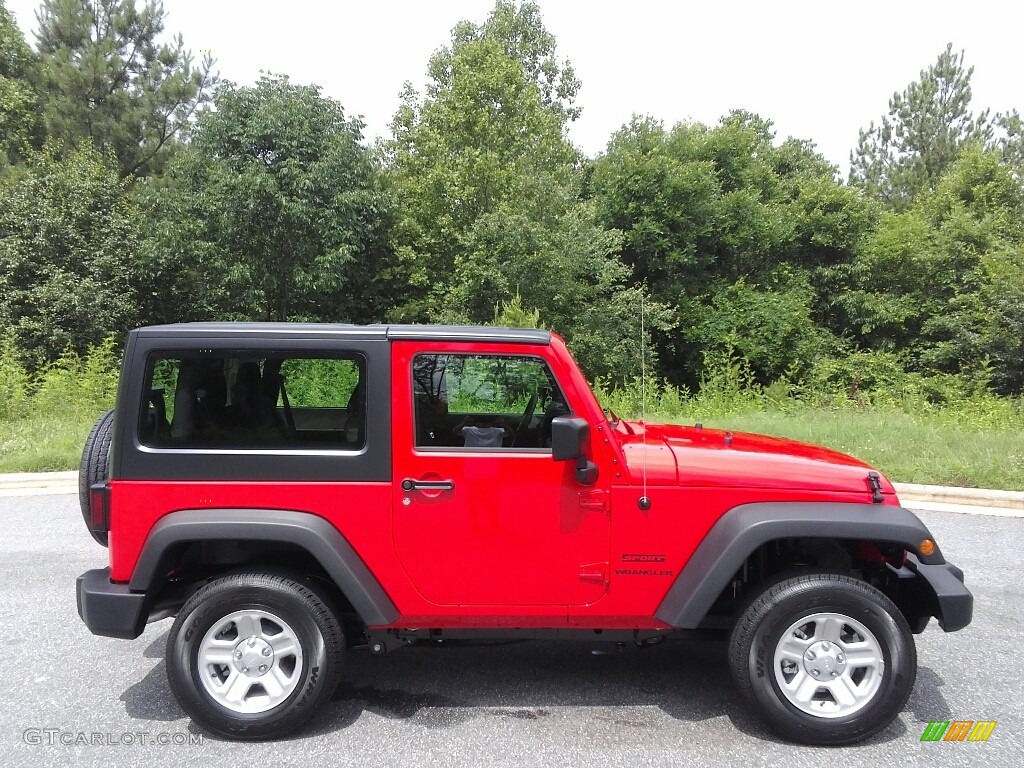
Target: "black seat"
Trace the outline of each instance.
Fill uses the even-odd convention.
[[[226,405],[226,386],[221,362],[217,361],[183,360],[176,384],[173,415],[170,426],[171,439],[176,442],[199,440],[215,433],[215,428],[222,420]]]
[[[364,442],[366,424],[365,401],[365,389],[364,382],[361,377],[349,398],[346,408],[345,437],[346,442],[360,445]]]

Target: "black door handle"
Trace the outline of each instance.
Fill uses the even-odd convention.
[[[426,481],[420,481],[409,479],[402,480],[401,486],[404,491],[423,490],[430,490],[449,491],[454,489],[454,482],[450,480]]]

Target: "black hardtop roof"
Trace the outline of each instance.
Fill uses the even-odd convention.
[[[167,338],[196,340],[250,337],[283,339],[338,338],[373,340],[421,340],[499,342],[550,345],[551,332],[543,330],[487,326],[423,325],[368,325],[268,322],[197,322],[149,326],[137,329],[132,333],[148,338]]]

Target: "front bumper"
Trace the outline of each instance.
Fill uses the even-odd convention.
[[[935,602],[935,615],[944,631],[949,632],[960,630],[971,622],[973,613],[973,597],[964,584],[964,575],[961,569],[949,563],[935,564],[924,564],[913,554],[908,553],[905,565],[908,569],[926,582],[934,594]]]
[[[76,586],[78,614],[91,632],[96,635],[124,639],[136,639],[145,628],[149,613],[146,593],[131,592],[127,584],[112,583],[109,578],[109,568],[90,570],[78,577]]]

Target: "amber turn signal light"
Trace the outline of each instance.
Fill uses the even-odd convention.
[[[925,539],[920,542],[918,549],[921,555],[928,556],[932,554],[935,550],[935,542],[930,539]]]

